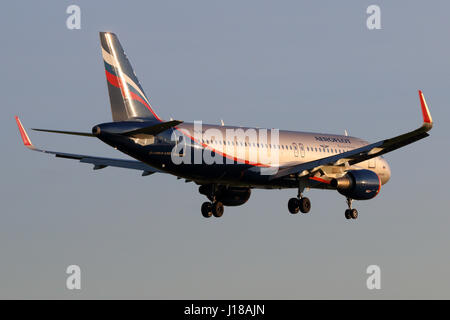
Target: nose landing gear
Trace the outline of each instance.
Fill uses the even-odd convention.
[[[347,204],[349,208],[345,211],[345,218],[348,219],[357,219],[358,217],[358,211],[355,209],[353,208],[352,210],[352,203],[353,199],[349,198],[347,198]]]

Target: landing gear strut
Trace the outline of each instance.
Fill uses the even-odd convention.
[[[299,183],[298,194],[296,198],[291,198],[288,202],[288,207],[289,211],[291,214],[295,214],[299,212],[300,211],[305,214],[309,212],[311,208],[311,204],[310,200],[306,197],[303,197],[302,193],[305,187],[303,183]]]
[[[215,184],[211,190],[211,196],[212,202],[204,202],[201,207],[201,212],[203,216],[203,217],[208,218],[212,216],[213,215],[218,218],[223,216],[224,211],[224,206],[221,202],[216,200],[215,193]]]
[[[352,203],[353,199],[349,198],[347,198],[347,202],[348,208],[345,212],[345,218],[348,219],[357,219],[358,215],[358,211],[356,209],[352,209]]]

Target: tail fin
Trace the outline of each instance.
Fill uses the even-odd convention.
[[[161,120],[152,109],[150,104],[138,80],[126,55],[117,37],[114,33],[106,32],[100,32],[100,38],[107,82],[110,99],[113,121],[123,121],[132,118],[145,118]]]

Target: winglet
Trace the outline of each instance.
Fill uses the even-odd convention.
[[[419,95],[421,106],[423,116],[423,120],[424,126],[431,128],[433,124],[432,118],[430,113],[425,99],[423,94],[421,90],[419,90]]]
[[[31,142],[31,141],[20,120],[18,116],[15,116],[15,118],[20,134],[23,141],[23,143],[27,148],[31,149],[35,149],[35,148]]]

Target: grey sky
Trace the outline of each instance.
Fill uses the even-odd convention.
[[[0,82],[2,97],[1,119],[2,157],[0,193],[0,298],[285,298],[450,298],[450,233],[448,147],[450,45],[448,40],[450,3],[446,1],[10,1],[2,3],[0,22],[2,75]],[[143,178],[135,171],[109,168],[93,172],[91,166],[27,151],[21,144],[13,116],[18,113],[27,129],[32,127],[87,131],[95,124],[112,120],[97,33],[103,30],[117,33],[145,90],[161,117],[230,124],[342,133],[347,129],[351,135],[374,141],[414,129],[421,121],[417,89],[423,90],[436,125],[429,138],[387,155],[393,177],[374,200],[354,203],[361,216],[356,222],[344,219],[345,199],[335,191],[308,191],[312,204],[311,214],[291,216],[286,203],[297,191],[254,191],[247,205],[226,209],[222,219],[205,219],[200,215],[201,196],[196,185],[159,174]],[[118,157],[123,156],[95,139],[31,132],[30,137],[34,144],[53,150]],[[76,292],[65,290],[66,266],[78,263],[82,271],[82,291]],[[382,267],[382,290],[366,290],[366,268],[373,263]],[[366,27],[366,7],[371,4],[381,5],[382,30],[369,31]],[[66,30],[66,6],[74,3],[80,5],[82,14],[81,30]]]

